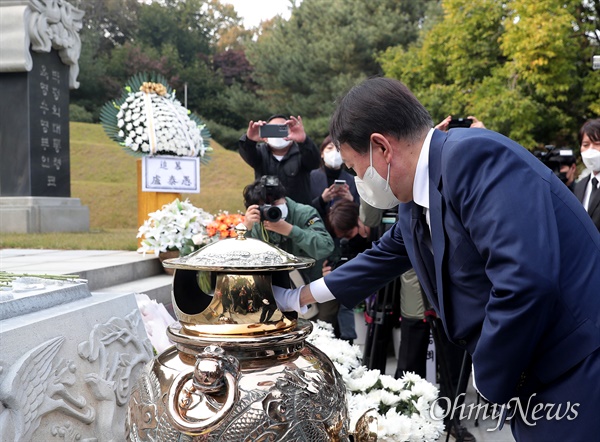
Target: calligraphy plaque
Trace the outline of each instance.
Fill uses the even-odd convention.
[[[188,157],[166,156],[163,155],[159,156],[148,156],[144,157],[142,165],[142,191],[147,192],[193,193],[200,193],[200,163],[198,157]]]

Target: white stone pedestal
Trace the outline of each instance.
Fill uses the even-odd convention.
[[[26,307],[29,312],[0,321],[0,441],[42,442],[63,441],[97,442],[107,441],[120,442],[125,441],[125,421],[130,391],[144,365],[152,359],[152,347],[147,337],[134,294],[90,294],[86,284],[79,284],[76,291],[84,292],[78,294],[66,293],[70,301],[34,311]],[[37,302],[32,294],[30,302]],[[19,299],[25,303],[29,300]]]
[[[90,224],[89,217],[89,207],[81,205],[79,198],[54,197],[0,197],[0,233],[37,233],[60,232],[88,232]]]

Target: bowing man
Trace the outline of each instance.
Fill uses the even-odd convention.
[[[455,128],[445,132],[434,129],[430,115],[404,84],[389,78],[371,78],[353,88],[339,103],[330,123],[330,132],[347,167],[354,169],[360,197],[375,207],[388,208],[400,203],[398,221],[373,247],[321,279],[295,290],[276,289],[276,299],[282,310],[302,311],[306,304],[336,299],[350,308],[413,266],[451,341],[473,355],[473,380],[480,394],[493,403],[510,405],[507,415],[516,441],[593,440],[600,434],[598,410],[600,395],[600,234],[575,195],[543,164],[519,144],[491,130]]]

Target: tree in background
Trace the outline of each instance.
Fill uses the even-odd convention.
[[[254,70],[253,77],[259,86],[255,94],[268,104],[269,112],[265,114],[254,114],[252,118],[264,118],[270,113],[283,113],[303,116],[308,130],[317,140],[326,134],[328,119],[335,106],[335,100],[357,82],[369,76],[383,74],[380,65],[374,55],[390,46],[403,46],[415,40],[418,34],[418,25],[427,2],[415,0],[382,0],[374,2],[369,0],[303,0],[299,6],[294,6],[289,21],[277,18],[263,26],[256,42],[248,46],[246,54]]]
[[[600,0],[303,0],[300,5],[290,0],[291,14],[289,21],[278,17],[262,24],[258,29],[245,30],[233,7],[218,0],[156,0],[152,2],[133,0],[73,0],[74,5],[85,11],[80,62],[80,89],[71,92],[72,103],[83,107],[97,117],[100,106],[121,94],[122,85],[136,72],[153,72],[166,77],[182,102],[187,85],[187,106],[207,123],[214,138],[230,149],[237,149],[236,141],[250,119],[263,118],[278,112],[303,116],[307,132],[316,140],[324,137],[335,100],[358,82],[370,76],[383,74],[402,80],[416,93],[438,122],[449,114],[464,116],[475,114],[488,126],[532,148],[539,144],[574,145],[575,135],[584,119],[600,115],[600,72],[591,70],[591,55],[600,55]]]
[[[440,11],[430,10],[429,19],[418,41],[407,49],[400,46],[389,48],[379,59],[386,75],[404,81],[431,112],[434,120],[439,121],[449,114],[460,116],[475,115],[486,123],[487,127],[502,133],[531,148],[540,144],[575,145],[575,136],[582,121],[600,113],[600,74],[591,70],[591,56],[600,49],[600,2],[584,0],[443,0]]]

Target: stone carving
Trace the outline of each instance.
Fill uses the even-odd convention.
[[[39,426],[42,419],[45,415],[54,411],[58,411],[75,418],[86,424],[91,423],[95,417],[95,411],[87,405],[83,396],[75,397],[67,389],[76,382],[75,367],[72,361],[62,359],[57,365],[53,362],[66,338],[56,337],[39,345],[25,354],[9,367],[3,367],[0,376],[0,440],[23,441],[31,440],[33,434]]]
[[[53,48],[57,50],[63,63],[69,66],[69,87],[74,90],[80,86],[77,78],[79,71],[78,61],[81,50],[81,42],[78,31],[82,28],[82,19],[85,13],[64,0],[30,0],[31,13],[29,17],[29,36],[33,51],[40,52],[49,52]]]
[[[52,427],[51,434],[56,437],[60,437],[66,441],[71,442],[81,441],[81,435],[74,427],[70,422],[65,422],[60,425],[56,425]]]
[[[94,364],[90,371],[81,370],[81,361],[78,370],[75,361],[57,357],[66,339],[62,335],[42,343],[26,353],[10,366],[0,366],[0,441],[50,440],[50,434],[65,441],[110,442],[122,442],[124,435],[126,413],[123,406],[128,403],[133,381],[132,372],[138,365],[147,363],[152,357],[152,347],[148,339],[137,334],[141,318],[136,309],[124,318],[113,317],[105,323],[96,325],[89,334],[89,339],[80,343],[77,348],[81,360]],[[45,415],[56,411],[61,414],[48,417],[53,425],[48,425],[48,420],[42,421]],[[85,395],[72,394],[79,387]],[[58,420],[66,416],[76,419]],[[45,440],[42,431],[47,431]],[[89,393],[85,394],[85,385]]]
[[[98,371],[87,373],[84,378],[87,385],[97,403],[97,412],[98,418],[95,423],[94,434],[103,436],[101,440],[117,442],[121,440],[125,422],[125,413],[116,414],[116,409],[128,403],[133,383],[136,379],[131,379],[132,372],[137,365],[149,362],[153,354],[149,339],[141,339],[137,332],[140,319],[139,313],[135,310],[124,318],[114,317],[104,324],[96,325],[91,332],[88,340],[79,344],[78,349],[80,357],[89,361],[98,363]],[[126,351],[128,347],[133,347],[134,351]]]

